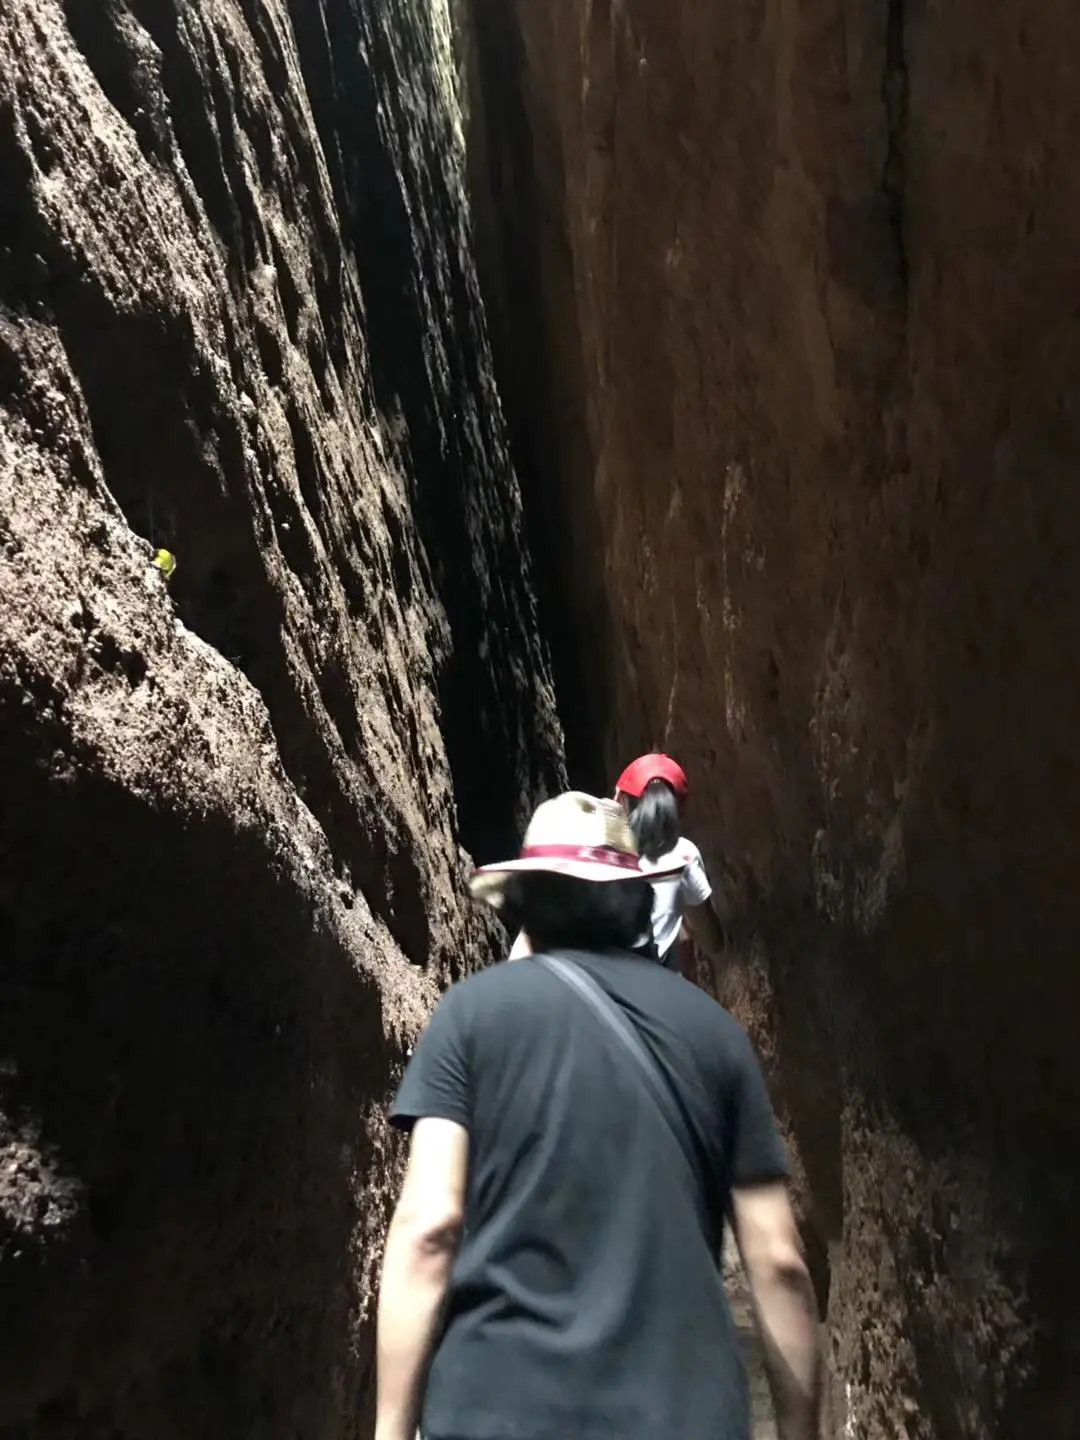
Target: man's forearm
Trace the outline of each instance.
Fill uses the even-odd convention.
[[[779,1440],[817,1440],[819,1430],[821,1368],[815,1298],[809,1276],[802,1267],[775,1268],[750,1278],[754,1302],[776,1414]]]
[[[427,1369],[447,1289],[455,1246],[447,1239],[420,1238],[412,1234],[407,1225],[395,1225],[388,1236],[380,1288],[377,1329],[377,1389],[376,1440],[414,1440],[419,1421]]]

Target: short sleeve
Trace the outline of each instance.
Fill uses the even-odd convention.
[[[740,1030],[740,1040],[735,1049],[732,1082],[730,1087],[729,1138],[731,1165],[731,1182],[734,1187],[762,1184],[788,1178],[788,1163],[760,1066],[748,1036]]]
[[[466,1026],[459,987],[455,986],[445,994],[434,1010],[407,1066],[388,1118],[396,1127],[407,1130],[420,1118],[448,1119],[468,1128],[470,1120],[469,1068]]]
[[[693,846],[688,846],[690,857],[682,872],[681,883],[681,894],[684,906],[694,906],[702,904],[711,897],[712,889],[706,873],[700,852]]]

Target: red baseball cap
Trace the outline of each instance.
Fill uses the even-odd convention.
[[[654,752],[638,757],[621,774],[617,782],[617,790],[635,798],[640,797],[649,783],[654,780],[661,780],[670,785],[681,804],[688,797],[688,782],[684,771],[675,761],[666,755]]]

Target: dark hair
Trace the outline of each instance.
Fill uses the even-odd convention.
[[[500,912],[512,933],[523,928],[536,951],[562,948],[588,950],[629,949],[649,933],[653,898],[652,885],[646,880],[593,881],[540,871],[520,871],[509,875]]]
[[[639,855],[650,860],[656,860],[673,849],[679,840],[680,832],[677,798],[673,789],[665,780],[653,779],[646,785],[641,796],[631,801],[629,822],[637,840]]]

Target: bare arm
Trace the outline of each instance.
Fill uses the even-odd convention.
[[[428,1362],[463,1224],[468,1155],[468,1131],[453,1121],[422,1117],[413,1128],[404,1185],[388,1233],[381,1278],[377,1323],[377,1379],[376,1440],[414,1440],[419,1422]]]
[[[734,1189],[733,1196],[733,1229],[749,1282],[772,1391],[780,1440],[818,1440],[820,1418],[820,1361],[816,1307],[809,1271],[804,1260],[786,1185],[780,1181]]]

